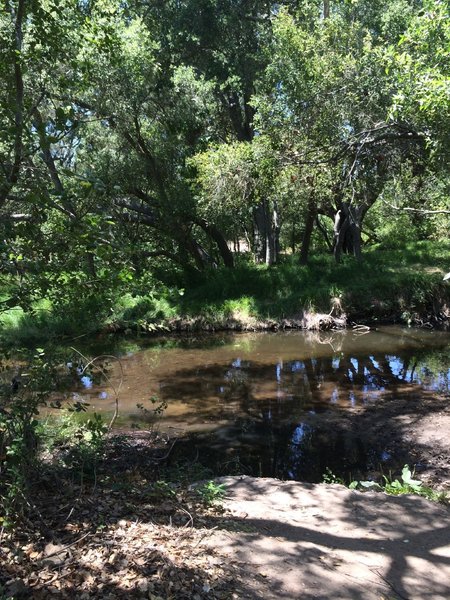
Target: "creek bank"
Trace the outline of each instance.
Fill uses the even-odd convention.
[[[187,485],[166,484],[160,480],[157,465],[162,457],[143,436],[135,436],[129,445],[124,437],[116,441],[99,464],[96,478],[79,482],[61,479],[58,471],[46,470],[34,492],[30,516],[15,533],[2,532],[0,540],[0,587],[6,599],[67,600],[74,597],[84,600],[219,600],[298,598],[360,598],[392,600],[444,600],[450,593],[448,508],[418,497],[390,497],[382,493],[352,491],[340,485],[316,484],[237,476],[217,479],[214,484],[225,486],[225,498],[216,505],[205,507],[195,489]],[[142,452],[140,461],[132,460],[138,445]]]
[[[307,311],[303,313],[279,319],[271,318],[267,319],[251,316],[236,316],[219,319],[204,316],[180,317],[157,321],[139,322],[139,323],[116,321],[107,324],[101,329],[101,333],[150,334],[164,334],[198,332],[217,332],[224,331],[247,332],[254,332],[296,330],[325,331],[359,327],[363,326],[370,330],[380,325],[403,324],[413,327],[421,327],[445,329],[450,327],[450,310],[446,306],[438,314],[422,313],[397,313],[375,316],[360,312],[353,314],[340,313],[336,315],[332,313],[322,313]]]
[[[227,489],[224,507],[230,515],[224,525],[217,520],[215,530],[207,542],[211,550],[218,550],[235,568],[239,597],[255,599],[296,598],[345,598],[431,600],[443,600],[450,596],[450,540],[448,524],[449,509],[415,496],[392,497],[381,493],[358,493],[337,485],[315,485],[247,477],[228,477],[217,480]]]

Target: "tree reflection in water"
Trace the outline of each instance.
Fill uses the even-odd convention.
[[[168,406],[159,425],[164,430],[195,433],[193,444],[205,460],[218,465],[233,462],[243,465],[251,474],[319,481],[327,467],[347,475],[379,469],[380,464],[390,465],[395,458],[383,431],[371,438],[363,433],[364,415],[373,410],[385,410],[392,401],[403,402],[403,410],[421,395],[450,391],[450,335],[446,333],[385,327],[373,332],[297,332],[270,334],[247,334],[210,337],[204,345],[201,339],[163,342],[123,358],[124,382],[120,405],[122,423],[140,421],[135,405],[154,395]],[[80,385],[75,392],[99,411],[108,411],[107,389],[95,381],[91,387]],[[115,366],[111,363],[109,376],[114,382]]]

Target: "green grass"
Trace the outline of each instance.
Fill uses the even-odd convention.
[[[82,334],[97,331],[104,321],[105,313],[97,306],[97,302],[94,297],[90,302],[80,303],[74,306],[67,305],[55,311],[49,301],[45,299],[35,303],[31,311],[25,312],[19,308],[11,309],[0,315],[0,344],[5,347],[36,347],[49,342],[63,338],[74,338]]]
[[[221,269],[211,271],[193,287],[187,288],[182,301],[182,309],[186,314],[227,315],[231,304],[236,311],[241,310],[259,318],[280,318],[298,313],[307,307],[320,312],[330,312],[333,297],[340,300],[344,310],[355,316],[371,319],[381,319],[404,313],[422,312],[428,309],[434,298],[442,297],[448,300],[450,295],[450,286],[441,280],[449,267],[450,243],[418,242],[407,246],[401,250],[383,250],[377,246],[365,251],[363,262],[359,263],[351,257],[345,257],[340,265],[336,265],[331,255],[314,256],[307,267],[299,265],[296,258],[289,257],[275,267],[258,266],[241,264],[232,271]]]
[[[180,287],[159,285],[158,289],[149,289],[148,293],[135,296],[118,291],[111,307],[95,297],[83,305],[68,306],[63,310],[53,311],[48,301],[43,300],[34,307],[33,313],[24,313],[19,309],[12,309],[0,316],[0,342],[4,347],[41,346],[48,341],[74,338],[101,330],[125,329],[155,331],[164,331],[169,320],[177,317],[196,318],[205,323],[219,324],[231,319],[245,320],[256,319],[278,319],[300,315],[305,309],[328,313],[337,302],[351,319],[373,321],[402,320],[407,323],[415,314],[424,315],[433,310],[433,305],[450,304],[450,282],[443,282],[443,277],[450,269],[450,242],[423,241],[406,244],[403,248],[385,249],[375,245],[365,250],[362,262],[358,262],[352,257],[344,256],[341,264],[336,265],[331,255],[312,256],[309,266],[300,266],[297,257],[283,257],[281,263],[272,267],[239,261],[235,269],[218,268],[191,277]]]

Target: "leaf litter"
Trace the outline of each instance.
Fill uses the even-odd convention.
[[[238,598],[232,565],[226,564],[216,552],[204,546],[212,530],[208,515],[222,518],[220,507],[205,507],[194,490],[189,490],[187,485],[168,487],[158,491],[154,478],[158,476],[147,464],[131,465],[124,471],[118,470],[114,460],[105,463],[93,483],[80,485],[60,477],[61,473],[51,473],[51,487],[43,483],[43,478],[33,484],[34,503],[31,510],[13,531],[2,530],[0,538],[0,597],[15,599],[30,598],[38,600],[76,598],[80,600],[102,599],[107,600],[140,599],[153,600],[190,599],[194,600]],[[133,461],[131,444],[128,460]]]

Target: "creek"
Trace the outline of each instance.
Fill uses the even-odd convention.
[[[81,349],[91,357],[105,353],[116,355],[121,360],[99,359],[96,364],[103,368],[80,376],[74,386],[58,396],[59,400],[89,404],[88,410],[109,418],[114,410],[116,392],[119,398],[119,416],[115,424],[119,429],[156,430],[171,437],[181,436],[173,451],[178,459],[199,460],[216,473],[242,473],[307,481],[321,481],[327,469],[345,478],[364,477],[374,471],[398,467],[393,434],[365,435],[363,417],[369,412],[401,400],[404,407],[417,398],[448,395],[450,391],[450,333],[386,326],[373,331],[291,332],[196,335],[153,339],[96,339]],[[392,411],[388,415],[387,431],[392,431]],[[382,433],[382,410],[378,417]]]

